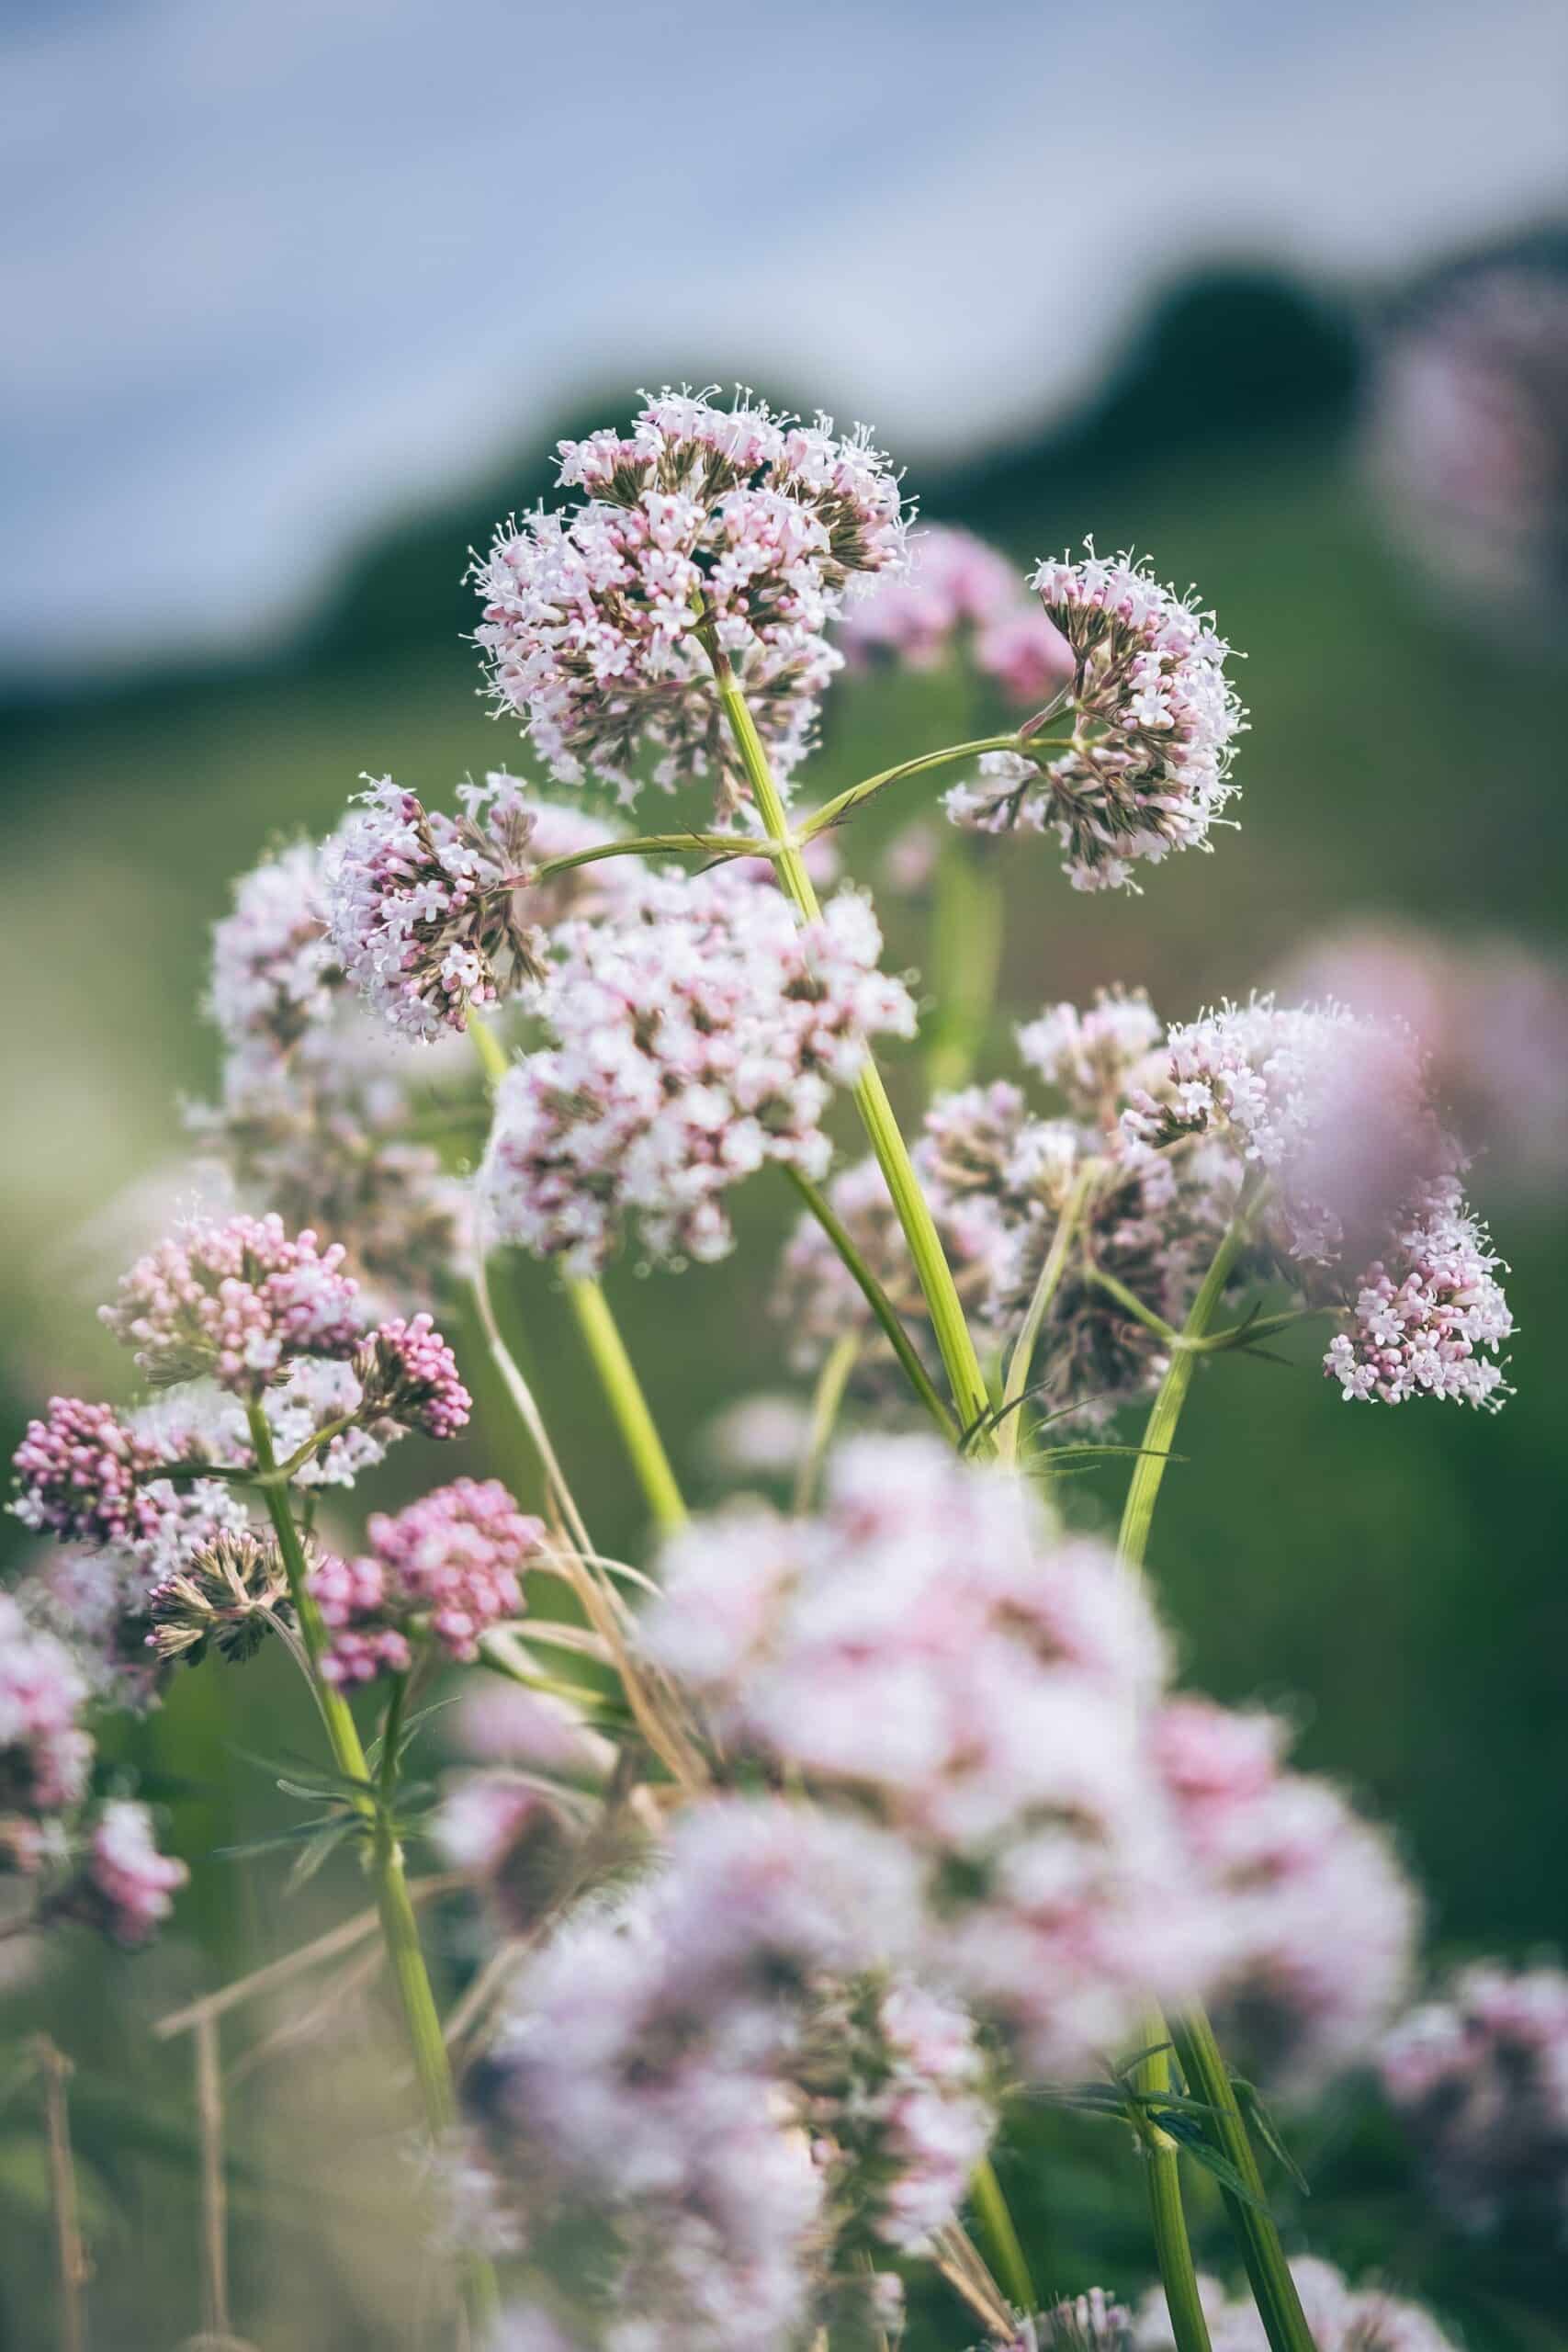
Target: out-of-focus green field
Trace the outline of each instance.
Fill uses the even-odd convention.
[[[964,514],[1023,560],[1084,536],[1150,548],[1162,575],[1198,582],[1247,662],[1240,831],[1149,876],[1146,896],[1077,897],[1038,841],[1005,852],[1008,942],[987,1068],[1010,1072],[1011,1021],[1112,978],[1143,983],[1169,1014],[1249,987],[1315,928],[1359,911],[1394,910],[1465,937],[1502,930],[1547,944],[1561,928],[1568,812],[1559,760],[1565,673],[1434,599],[1388,545],[1339,424],[1228,442],[1218,436],[1129,463],[1018,462],[971,481]],[[1512,1404],[1496,1420],[1446,1408],[1347,1408],[1303,1346],[1294,1368],[1221,1360],[1201,1378],[1156,1523],[1153,1566],[1195,1681],[1226,1697],[1289,1697],[1303,1723],[1302,1760],[1343,1776],[1393,1821],[1427,1894],[1438,1948],[1527,1951],[1568,1940],[1561,1818],[1568,1772],[1568,1580],[1563,1574],[1562,1429],[1568,1415],[1568,1253],[1554,1209],[1499,1223],[1518,1322]],[[249,676],[138,690],[21,715],[7,770],[0,1156],[0,1430],[9,1452],[28,1409],[55,1387],[124,1394],[125,1364],[93,1324],[93,1306],[141,1228],[118,1196],[178,1160],[178,1097],[211,1088],[215,1046],[198,1014],[209,921],[270,837],[332,825],[361,771],[386,772],[439,799],[463,774],[524,759],[514,730],[488,718],[470,650],[451,633],[376,635],[374,597],[362,592],[316,653]],[[347,1864],[286,1903],[277,1861],[196,1859],[275,1826],[287,1809],[244,1753],[308,1745],[310,1728],[277,1658],[186,1677],[163,1714],[124,1731],[125,1749],[175,1798],[175,1840],[197,1865],[175,1939],[138,1959],[65,1937],[51,1976],[15,1992],[16,2025],[43,2020],[76,2058],[98,2347],[171,2345],[196,2324],[187,2056],[147,2041],[151,2015],[289,1947],[360,1899]],[[267,2346],[402,2342],[418,2272],[368,2155],[400,2095],[359,1990],[326,2038],[258,2066],[236,2092],[236,2304]],[[608,1282],[680,1468],[697,1495],[713,1489],[696,1433],[715,1410],[750,1390],[789,1384],[785,1341],[765,1306],[790,1201],[764,1178],[741,1199],[738,1253],[717,1269]],[[519,1268],[515,1285],[545,1408],[606,1549],[638,1556],[640,1514],[567,1318],[547,1283]],[[971,688],[942,677],[841,684],[805,794],[823,797],[897,758],[976,730]],[[0,2106],[0,2209],[18,2246],[0,2288],[0,2346],[44,2343],[51,2287],[31,2093]],[[1070,2221],[1086,2194],[1118,2286],[1139,2282],[1136,2189],[1118,2152],[1122,2222],[1112,2224],[1082,2185],[1020,2192],[1069,2290]],[[530,1480],[468,1335],[465,1363],[487,1409],[463,1461]],[[874,877],[881,844],[915,808],[919,784],[840,837],[850,873]],[[1076,1510],[1107,1515],[1120,1498],[1114,1463],[1072,1489]],[[892,965],[920,962],[918,919],[886,910]],[[456,576],[466,549],[424,533],[419,556]],[[351,2253],[366,2206],[380,2210],[374,2268]],[[892,1074],[902,1104],[918,1102],[919,1057],[906,1053]],[[397,1492],[429,1470],[407,1447],[388,1479]],[[1340,2243],[1375,2256],[1377,2234],[1363,2219]]]

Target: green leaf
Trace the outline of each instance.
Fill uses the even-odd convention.
[[[320,1830],[299,1853],[288,1873],[286,1883],[286,1893],[294,1894],[309,1883],[335,1851],[363,1826],[358,1816],[340,1816],[332,1825]]]
[[[1287,2147],[1261,2095],[1255,2086],[1242,2077],[1232,2076],[1232,2085],[1244,2113],[1259,2138],[1303,2196],[1311,2196],[1311,2186]]]
[[[1159,2127],[1212,2176],[1227,2193],[1258,2212],[1268,2214],[1268,2204],[1251,2189],[1232,2162],[1210,2140],[1202,2125],[1190,2116],[1175,2113],[1159,2120]]]

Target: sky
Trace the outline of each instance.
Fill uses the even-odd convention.
[[[1372,278],[1568,208],[1568,13],[1558,0],[1103,0],[1092,12],[1059,0],[733,0],[729,9],[634,0],[9,0],[0,11],[0,316],[7,322],[0,379],[0,669],[68,678],[164,649],[254,644],[289,622],[358,534],[491,464],[591,383],[719,379],[816,386],[905,458],[948,454],[1035,425],[1087,389],[1154,284],[1205,259],[1270,260],[1337,281]]]

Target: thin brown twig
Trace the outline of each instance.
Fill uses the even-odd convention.
[[[231,2334],[228,2305],[227,2199],[220,2023],[210,2012],[200,2018],[194,2030],[197,2111],[200,2138],[201,2169],[203,2325],[207,2335],[222,2339]]]
[[[55,2230],[56,2260],[61,2290],[60,2352],[85,2352],[87,2344],[85,2288],[92,2270],[81,2233],[75,2174],[71,2144],[67,2086],[73,2068],[70,2061],[48,2035],[39,2035],[34,2046],[44,2084],[45,2115]]]

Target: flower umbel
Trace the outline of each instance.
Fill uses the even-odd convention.
[[[1135,861],[1156,863],[1174,850],[1207,846],[1211,826],[1234,792],[1228,774],[1245,714],[1224,669],[1231,649],[1216,635],[1212,616],[1156,583],[1145,564],[1124,555],[1108,562],[1089,551],[1082,560],[1043,562],[1032,579],[1046,615],[1070,649],[1074,673],[1060,699],[1074,719],[1070,746],[1053,753],[998,752],[982,756],[977,780],[953,787],[944,803],[955,823],[997,833],[1019,827],[1055,833],[1066,854],[1065,871],[1081,890],[1130,886]]]
[[[477,637],[499,702],[514,710],[557,780],[576,785],[590,771],[636,798],[642,753],[653,754],[655,782],[669,786],[681,776],[712,775],[727,805],[740,797],[743,780],[694,624],[701,608],[728,655],[781,777],[808,747],[818,695],[840,661],[823,633],[853,583],[903,564],[906,522],[898,481],[863,432],[839,438],[825,415],[807,425],[745,400],[724,411],[707,397],[667,390],[643,407],[626,437],[607,430],[560,447],[559,484],[584,492],[583,503],[565,513],[539,512],[508,524],[473,572],[484,606]]]

